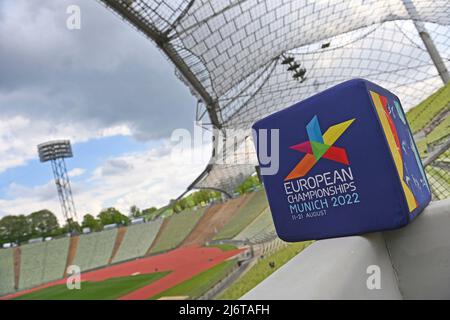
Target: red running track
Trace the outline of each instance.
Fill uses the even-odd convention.
[[[241,253],[243,249],[224,251],[215,247],[206,247],[190,246],[176,249],[166,253],[148,257],[107,267],[97,270],[84,273],[80,276],[82,281],[103,281],[112,278],[130,276],[134,274],[147,274],[162,271],[172,271],[168,275],[150,284],[124,296],[120,297],[120,300],[142,300],[147,299],[180,283],[224,261]],[[55,285],[64,284],[66,280],[62,279],[37,287],[1,297],[0,300],[5,299],[10,299]]]

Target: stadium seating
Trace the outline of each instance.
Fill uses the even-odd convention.
[[[76,255],[73,264],[79,266],[83,272],[84,271],[107,265],[111,256],[117,233],[117,229],[110,230],[94,233],[87,235],[80,236]]]
[[[14,291],[14,274],[13,253],[13,249],[0,249],[0,296]]]
[[[205,210],[203,208],[195,211],[191,210],[186,210],[180,213],[172,215],[170,219],[165,227],[164,231],[158,239],[153,247],[150,251],[151,254],[166,251],[174,248],[178,246],[189,234],[193,229],[199,220],[202,216]]]
[[[19,282],[19,289],[24,289],[33,287],[43,283],[62,278],[64,274],[69,244],[69,238],[64,238],[43,242],[21,246],[21,262]]]
[[[408,111],[406,115],[410,125],[411,129],[414,133],[418,132],[426,126],[440,113],[446,108],[448,109],[448,105],[450,100],[450,84],[447,84],[415,107]]]
[[[416,139],[416,144],[422,159],[426,159],[429,155],[429,151],[434,151],[435,147],[449,137],[450,131],[450,118],[448,115],[450,111],[450,84],[447,84],[418,105],[407,112],[407,117],[410,123],[411,129],[415,132],[420,132],[422,129],[423,134],[421,138]],[[426,169],[428,180],[432,188],[435,199],[447,199],[450,195],[450,182],[448,173],[445,169],[450,158],[450,152],[447,151],[431,164]]]
[[[271,213],[269,208],[267,207],[256,219],[237,235],[234,239],[244,241],[249,241],[253,243],[258,243],[275,236],[275,229],[272,218]]]
[[[132,259],[140,257],[145,254],[155,238],[162,223],[162,219],[157,219],[157,220],[147,223],[129,226],[124,238],[119,249],[114,257],[112,262],[115,263]]]
[[[259,190],[261,191],[254,192],[248,202],[238,209],[238,211],[219,233],[215,236],[214,240],[230,239],[237,235],[240,232],[256,218],[264,209],[268,207],[268,202],[264,190]]]
[[[250,196],[247,194],[243,195],[243,196],[228,200],[228,201],[210,206],[202,218],[193,230],[185,240],[182,245],[185,246],[198,245],[202,245],[210,241],[237,213],[240,207],[245,205]]]
[[[63,239],[53,240],[46,243],[46,252],[42,281],[40,282],[44,283],[56,280],[62,278],[65,272],[65,268],[66,264],[70,238],[61,238]]]

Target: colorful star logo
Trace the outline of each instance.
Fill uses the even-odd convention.
[[[344,148],[337,147],[333,145],[337,140],[348,128],[353,122],[355,118],[339,123],[328,128],[326,132],[322,134],[317,115],[311,120],[306,127],[309,140],[292,146],[289,148],[306,154],[288,175],[285,179],[285,181],[305,176],[322,157],[333,161],[349,165],[349,162],[346,151]]]

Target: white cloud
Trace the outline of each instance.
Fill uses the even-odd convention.
[[[151,42],[119,19],[97,2],[88,0],[44,0],[39,2],[26,0],[1,0],[0,5],[0,111],[0,173],[7,169],[25,164],[28,160],[36,157],[36,145],[53,138],[68,138],[75,142],[87,141],[94,138],[118,135],[131,135],[140,140],[160,139],[168,136],[173,128],[186,126],[194,117],[194,101],[187,89],[173,74],[173,68]],[[67,16],[66,9],[69,4],[78,4],[82,11],[82,30],[68,31],[65,22]]]
[[[184,85],[174,76],[173,68],[151,42],[115,16],[96,1],[84,0],[44,0],[40,1],[18,0],[0,0],[0,111],[0,174],[8,169],[26,165],[28,160],[37,158],[37,145],[48,140],[59,139],[70,139],[74,144],[108,136],[130,135],[139,140],[152,140],[167,139],[174,128],[190,127],[195,113],[195,100]],[[169,199],[178,196],[204,168],[206,161],[189,162],[185,157],[173,157],[169,142],[159,147],[145,151],[108,159],[92,172],[88,173],[84,168],[73,168],[69,173],[72,178],[79,177],[71,181],[76,207],[80,215],[90,212],[96,214],[104,207],[115,206],[126,212],[131,205],[135,204],[142,208],[165,205]],[[32,187],[12,183],[0,197],[0,216],[8,214],[25,214],[45,208],[52,210],[61,218],[56,188],[53,179],[44,184]],[[82,29],[77,31],[69,31],[66,27],[66,9],[69,4],[80,5],[82,13]],[[207,145],[202,148],[209,154],[211,146]]]
[[[114,126],[106,130],[102,128],[98,129],[95,123],[75,123],[65,122],[55,123],[48,121],[18,115],[9,117],[0,117],[0,173],[10,168],[25,165],[28,160],[37,158],[37,145],[43,142],[55,139],[69,139],[74,143],[85,142],[95,137],[105,137],[120,134],[125,135],[127,132],[123,125]]]
[[[78,177],[83,175],[86,171],[85,169],[81,168],[75,168],[73,169],[68,172],[68,176],[72,178],[74,177]]]
[[[141,152],[126,154],[105,160],[101,165],[94,170],[88,178],[82,181],[71,182],[75,204],[80,217],[87,213],[97,214],[102,208],[113,206],[127,214],[130,207],[136,205],[141,208],[166,205],[170,199],[177,198],[205,167],[207,156],[202,160],[197,157],[191,159],[172,152],[171,144],[167,140],[163,145]],[[45,184],[31,188],[15,184],[11,184],[8,191],[9,199],[0,199],[0,216],[8,214],[27,214],[34,211],[46,208],[55,212],[62,221],[55,185],[53,181],[49,181]],[[211,154],[211,144],[205,144],[194,149],[192,154]],[[76,168],[70,172],[81,173],[84,169]]]

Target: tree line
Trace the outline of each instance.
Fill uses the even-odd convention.
[[[72,232],[81,233],[83,228],[89,228],[93,231],[101,231],[105,225],[112,224],[126,225],[130,223],[130,218],[134,217],[130,212],[130,216],[123,215],[117,208],[112,207],[103,210],[95,217],[91,214],[85,214],[81,223],[74,221],[68,221],[61,225],[54,213],[46,209],[35,212],[28,215],[8,215],[0,219],[0,244],[11,243],[20,244],[34,238],[51,237],[55,237]],[[141,211],[135,207],[139,213],[152,211],[153,208]]]
[[[218,192],[198,191],[176,202],[170,207],[159,208],[153,207],[141,210],[135,205],[131,206],[127,215],[112,207],[103,210],[95,216],[89,213],[85,214],[81,223],[74,221],[67,221],[61,226],[55,214],[49,210],[45,209],[26,215],[7,215],[0,219],[0,247],[5,243],[11,243],[20,244],[35,238],[56,237],[70,233],[81,233],[84,228],[88,228],[94,232],[102,230],[105,225],[115,224],[128,226],[133,218],[145,218],[145,220],[153,220],[166,210],[173,212],[177,212],[194,207],[202,203],[207,203],[215,199],[221,198]]]
[[[115,224],[120,225],[127,225],[135,218],[145,218],[145,220],[152,220],[158,217],[164,213],[170,214],[193,208],[200,205],[205,205],[214,201],[218,201],[223,197],[220,193],[215,191],[201,190],[192,193],[178,200],[172,200],[168,206],[160,208],[153,207],[142,210],[135,205],[131,206],[127,215],[112,207],[103,210],[95,216],[89,213],[85,214],[81,223],[74,221],[68,221],[61,225],[53,212],[46,209],[35,212],[28,215],[8,215],[0,219],[0,247],[5,243],[12,243],[19,244],[24,243],[31,239],[37,238],[56,237],[73,232],[77,233],[81,233],[84,228],[88,228],[94,232],[102,230],[105,225]],[[259,181],[255,176],[251,176],[236,188],[235,192],[242,194],[247,192],[259,185]]]

